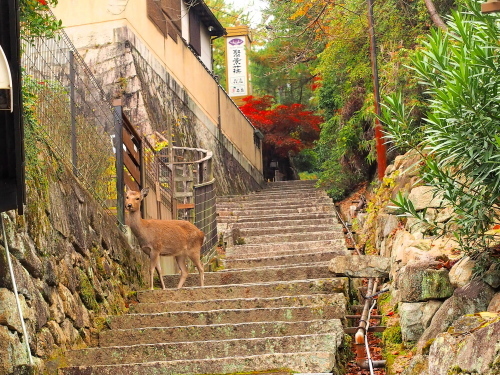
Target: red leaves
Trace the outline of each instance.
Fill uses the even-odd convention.
[[[45,6],[47,6],[47,1],[45,0],[37,0],[39,3]]]
[[[314,141],[318,139],[320,130],[319,125],[323,122],[322,118],[307,110],[302,104],[280,105],[276,106],[274,97],[267,95],[259,98],[251,96],[242,99],[247,103],[239,108],[247,116],[254,126],[260,130],[264,135],[264,144],[274,149],[275,153],[279,156],[286,157],[290,151],[296,154],[306,147],[311,147]]]

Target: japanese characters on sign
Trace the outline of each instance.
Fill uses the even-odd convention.
[[[226,42],[227,46],[228,74],[228,82],[229,96],[244,96],[248,95],[247,68],[245,37],[236,36],[238,37],[228,37]]]

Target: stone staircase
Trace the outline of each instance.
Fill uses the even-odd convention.
[[[339,361],[338,352],[344,337],[342,322],[346,313],[346,297],[348,282],[346,278],[332,276],[328,269],[328,261],[336,256],[348,254],[344,241],[342,229],[336,221],[333,204],[325,193],[314,188],[313,182],[305,181],[270,183],[263,191],[247,195],[218,198],[219,227],[224,229],[228,243],[224,270],[205,274],[205,288],[198,287],[198,275],[190,274],[183,289],[175,289],[177,276],[164,277],[168,290],[143,291],[138,293],[139,303],[133,306],[128,314],[109,317],[109,329],[99,333],[99,347],[67,352],[67,366],[58,370],[60,374],[108,374],[113,375],[258,373],[287,374],[292,372],[311,373],[338,373]]]

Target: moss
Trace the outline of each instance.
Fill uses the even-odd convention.
[[[338,361],[337,366],[333,370],[333,374],[336,375],[344,374],[347,372],[347,368],[350,361],[351,361],[355,358],[355,354],[352,348],[352,342],[353,340],[351,336],[347,334],[344,334],[341,346],[338,349]]]
[[[430,348],[433,343],[435,340],[435,338],[432,338],[425,343],[422,348],[422,354],[427,355],[429,354]]]
[[[235,242],[235,245],[244,245],[246,243],[244,238],[242,237],[238,237]]]
[[[91,282],[87,275],[82,269],[78,269],[78,274],[80,283],[79,284],[79,295],[87,309],[98,311],[99,306],[96,300],[95,292]]]
[[[392,343],[393,344],[403,344],[401,328],[398,324],[398,326],[388,327],[383,333],[383,338],[384,344]]]

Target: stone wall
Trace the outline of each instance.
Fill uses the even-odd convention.
[[[452,209],[444,204],[443,199],[432,192],[432,187],[419,185],[418,168],[419,157],[411,152],[405,155],[397,157],[394,163],[388,167],[381,187],[369,201],[367,212],[358,214],[356,219],[361,233],[367,233],[362,240],[366,243],[366,250],[390,258],[390,271],[391,305],[398,314],[404,344],[416,354],[403,373],[407,375],[438,374],[449,374],[449,370],[457,374],[474,372],[486,375],[500,374],[500,337],[492,335],[500,328],[500,271],[493,266],[484,276],[474,279],[474,262],[461,252],[453,237],[437,237],[431,227],[424,225],[415,219],[398,216],[391,201],[399,191],[410,199],[417,211],[426,210],[426,215],[439,223],[446,223],[453,215]],[[456,348],[475,348],[470,350]]]
[[[144,287],[148,271],[146,255],[130,246],[125,235],[116,225],[116,220],[97,203],[79,184],[71,173],[56,164],[43,160],[43,174],[34,181],[32,176],[28,175],[28,199],[25,215],[20,216],[11,211],[4,214],[7,242],[10,251],[23,314],[29,337],[29,343],[36,367],[26,366],[29,362],[16,305],[11,278],[8,269],[4,237],[0,243],[0,374],[37,373],[55,373],[58,355],[66,349],[91,344],[96,338],[96,334],[105,324],[106,314],[116,314],[126,310],[127,300],[132,296],[134,291]]]

